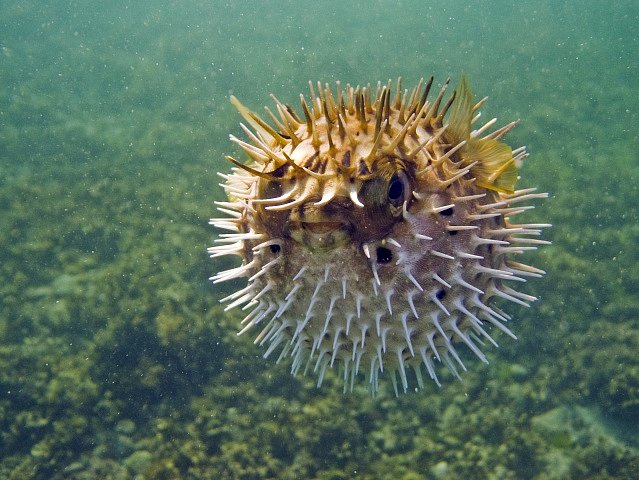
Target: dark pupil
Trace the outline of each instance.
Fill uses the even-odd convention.
[[[393,255],[391,251],[387,248],[381,246],[376,249],[377,261],[378,263],[382,264],[389,263],[392,259]]]
[[[391,201],[397,201],[402,197],[403,193],[403,184],[399,178],[393,177],[389,186],[388,192],[388,196]]]

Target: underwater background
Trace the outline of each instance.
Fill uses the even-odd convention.
[[[635,0],[423,2],[264,1],[254,2],[115,0],[109,2],[4,0],[0,7],[0,479],[404,479],[637,479],[639,474],[639,6]],[[543,236],[554,243],[526,257],[549,274],[528,284],[526,292],[541,298],[529,308],[511,308],[517,341],[498,334],[499,349],[488,349],[489,366],[473,361],[461,378],[396,397],[387,381],[373,400],[364,383],[347,395],[333,372],[317,390],[313,376],[291,377],[288,365],[264,359],[250,336],[236,337],[242,312],[225,313],[217,301],[239,285],[214,286],[206,279],[233,262],[206,258],[216,232],[206,223],[216,214],[212,201],[224,199],[216,172],[231,169],[223,155],[240,153],[227,134],[241,135],[240,118],[227,100],[232,93],[256,111],[271,103],[269,93],[296,106],[309,81],[367,84],[401,76],[408,88],[434,73],[437,86],[451,75],[454,84],[465,71],[478,98],[488,95],[484,118],[498,117],[499,125],[522,119],[506,141],[529,150],[518,187],[537,187],[552,194],[526,218],[555,225]]]

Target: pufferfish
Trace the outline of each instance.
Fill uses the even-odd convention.
[[[496,329],[516,339],[506,323],[511,317],[500,308],[500,299],[526,306],[536,298],[513,288],[530,277],[541,277],[545,271],[514,260],[516,256],[547,242],[538,237],[546,224],[511,222],[513,217],[534,207],[526,202],[548,196],[532,188],[515,190],[519,166],[527,154],[524,146],[513,150],[500,140],[516,125],[516,121],[490,132],[494,119],[473,130],[485,98],[475,104],[466,77],[445,101],[448,79],[434,99],[429,99],[433,77],[410,90],[402,90],[401,81],[364,87],[336,84],[335,93],[328,84],[310,84],[310,100],[300,95],[302,116],[274,97],[275,112],[266,108],[270,124],[231,96],[231,101],[248,124],[240,124],[249,141],[229,136],[249,157],[243,162],[227,156],[234,166],[229,174],[220,173],[229,200],[215,203],[224,217],[210,220],[215,227],[224,230],[209,251],[212,257],[237,255],[242,264],[211,277],[214,283],[246,277],[247,285],[222,299],[228,311],[239,306],[245,312],[240,333],[256,330],[255,342],[265,347],[265,358],[276,352],[280,360],[289,359],[292,374],[313,372],[320,387],[328,368],[336,367],[347,391],[358,378],[367,382],[373,395],[379,390],[379,377],[389,377],[395,390],[423,387],[425,373],[439,386],[438,367],[443,364],[456,378],[465,367],[466,350],[486,363],[485,344],[498,345],[493,336]]]

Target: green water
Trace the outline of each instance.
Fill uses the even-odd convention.
[[[636,1],[522,2],[324,2],[84,1],[52,2],[5,0],[0,5],[0,479],[259,479],[421,479],[489,478],[494,479],[639,478],[639,131],[639,6]],[[528,285],[527,292],[541,297],[530,309],[511,308],[517,341],[498,335],[499,349],[488,349],[489,367],[472,361],[461,382],[453,380],[396,398],[387,385],[374,400],[363,387],[343,396],[340,382],[332,377],[317,391],[312,377],[290,377],[287,366],[263,358],[248,336],[236,337],[240,314],[225,314],[216,302],[234,286],[214,287],[206,279],[229,262],[211,262],[204,253],[215,233],[207,224],[215,201],[223,198],[216,171],[229,169],[223,155],[238,154],[227,133],[241,135],[240,118],[227,100],[232,93],[256,111],[270,102],[269,93],[295,105],[308,80],[362,84],[401,76],[408,87],[432,73],[440,83],[467,72],[477,96],[489,95],[484,117],[522,121],[507,138],[512,145],[526,144],[531,154],[522,170],[521,187],[536,186],[552,195],[530,217],[554,225],[544,237],[554,242],[531,257],[549,275]]]

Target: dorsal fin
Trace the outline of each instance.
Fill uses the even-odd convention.
[[[464,140],[468,140],[470,136],[472,115],[473,101],[472,94],[467,77],[464,73],[461,77],[459,85],[456,90],[456,94],[447,123],[448,124],[446,136],[450,143],[456,144]]]

